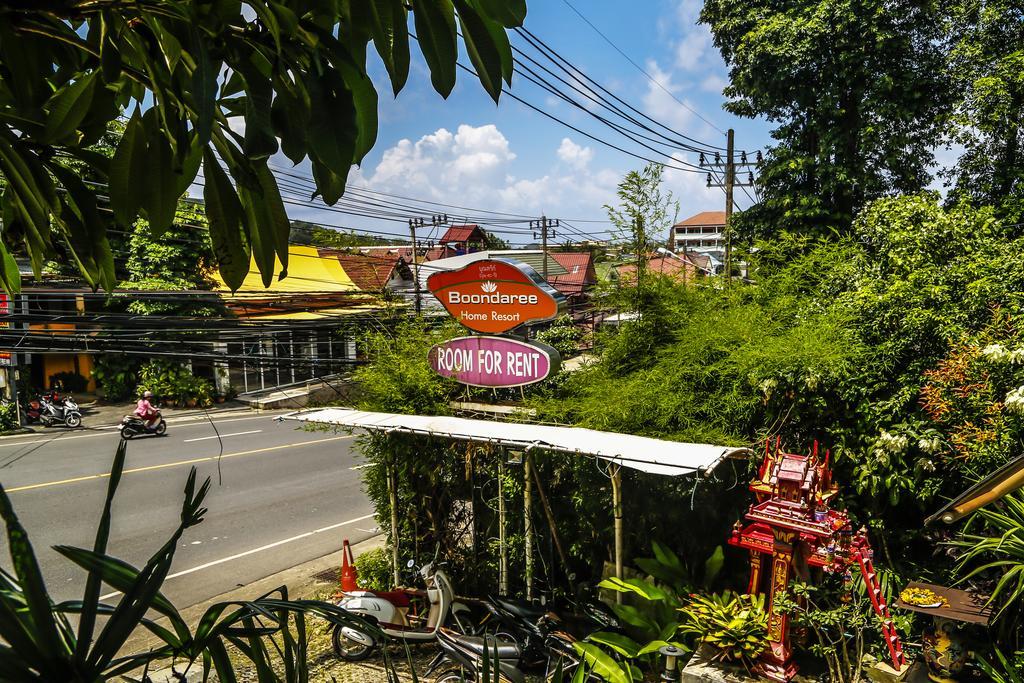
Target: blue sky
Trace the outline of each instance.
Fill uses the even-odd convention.
[[[614,201],[615,186],[625,172],[644,163],[594,142],[506,97],[496,106],[472,75],[461,71],[455,91],[445,101],[432,89],[428,73],[413,43],[413,65],[408,84],[395,99],[382,67],[373,55],[369,69],[380,94],[380,128],[376,147],[351,175],[351,185],[414,198],[493,211],[567,219],[584,232],[607,230],[606,217],[603,204]],[[597,81],[630,104],[678,132],[714,145],[725,145],[724,129],[736,128],[737,148],[761,149],[769,142],[767,122],[738,119],[722,109],[726,70],[706,28],[696,24],[700,0],[643,0],[627,3],[604,0],[569,0],[637,64],[693,110],[683,107],[615,51],[562,0],[532,0],[525,27]],[[597,136],[642,153],[648,152],[516,75],[511,92],[571,124]],[[723,208],[722,190],[706,188],[704,175],[668,170],[665,185],[679,199],[681,219],[702,210]],[[291,205],[291,216],[359,229],[406,233],[403,225]],[[511,233],[502,236],[519,243],[530,240]],[[751,202],[741,193],[736,200],[742,208]],[[285,168],[290,162],[280,157],[274,165]],[[526,46],[522,38],[513,34],[513,44]],[[693,153],[683,159],[696,163]]]

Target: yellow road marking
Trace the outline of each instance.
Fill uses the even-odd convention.
[[[352,438],[352,435],[342,435],[314,441],[301,442],[232,453],[224,454],[221,459],[252,455],[289,448],[299,447],[339,440]],[[69,484],[98,479],[109,478],[110,473],[103,473],[29,485],[6,489],[6,493],[11,493]],[[219,456],[212,456],[123,470],[123,474],[130,474],[158,470],[173,467],[193,464],[201,462],[217,460]]]

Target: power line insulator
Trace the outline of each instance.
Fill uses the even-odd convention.
[[[707,187],[711,188],[712,181],[712,177],[710,173],[708,173],[706,177],[707,181]]]

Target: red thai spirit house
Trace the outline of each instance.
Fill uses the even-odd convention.
[[[894,668],[898,670],[905,664],[902,649],[872,564],[872,554],[865,529],[853,532],[847,513],[828,507],[838,489],[832,482],[828,451],[820,460],[816,441],[811,455],[805,456],[782,452],[777,439],[774,448],[766,442],[765,455],[758,476],[749,487],[758,499],[745,514],[747,524],[736,522],[729,544],[750,551],[751,572],[748,592],[752,594],[767,593],[769,647],[762,655],[757,666],[757,673],[776,681],[790,681],[798,670],[792,659],[787,615],[774,610],[776,595],[785,593],[793,575],[807,581],[811,566],[829,572],[849,572],[852,565],[858,565],[864,578],[873,607],[878,615]]]

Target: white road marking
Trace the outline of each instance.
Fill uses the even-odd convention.
[[[366,463],[359,465],[350,467],[349,469],[352,470],[359,470],[372,466],[377,463]]]
[[[92,433],[63,436],[69,432],[48,432],[49,438],[35,438],[29,441],[20,441],[0,442],[0,448],[5,447],[20,446],[57,440],[61,442],[75,439],[90,438],[102,436],[108,436],[120,429],[120,425],[90,428]],[[221,420],[214,419],[215,424],[221,424],[258,419],[272,420],[273,416],[266,414],[255,416]],[[36,437],[39,435],[13,435],[11,436],[0,437],[0,440],[18,439],[32,436]],[[183,427],[191,427],[191,424],[179,422],[169,422],[169,428],[179,424]],[[194,425],[200,426],[209,422]]]
[[[183,443],[187,443],[205,440],[223,438],[244,435],[260,433],[264,430],[251,430],[242,432],[219,435],[201,437],[183,440]]]
[[[171,579],[186,575],[270,549],[319,534],[334,530],[341,527],[368,519],[373,517],[373,513],[360,517],[348,520],[268,544],[236,554],[168,575],[165,580]],[[99,597],[100,600],[107,600],[120,594],[120,591],[116,591]]]

